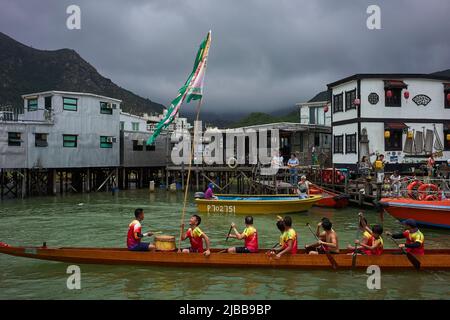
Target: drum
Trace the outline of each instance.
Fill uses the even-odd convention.
[[[161,251],[174,251],[176,248],[175,242],[175,238],[174,236],[162,235],[158,235],[160,236],[155,236],[155,244],[156,250]]]

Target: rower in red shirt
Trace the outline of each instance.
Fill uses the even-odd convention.
[[[398,245],[400,248],[405,247],[406,251],[416,255],[424,255],[425,251],[424,246],[424,236],[420,230],[418,229],[416,221],[413,219],[408,219],[402,222],[405,227],[406,231],[394,234],[387,232],[385,233],[395,239],[400,239],[405,238],[407,243]]]
[[[257,231],[253,225],[253,217],[248,215],[245,219],[246,228],[244,230],[242,234],[238,232],[234,223],[232,223],[232,227],[235,233],[228,236],[231,238],[235,238],[240,240],[244,239],[245,243],[244,247],[234,247],[228,248],[228,253],[253,253],[258,252],[258,238]]]
[[[201,220],[200,216],[195,214],[191,216],[189,224],[190,224],[190,227],[185,234],[184,231],[184,222],[181,226],[182,230],[182,235],[181,240],[183,241],[189,238],[191,245],[189,249],[183,249],[182,252],[185,253],[202,253],[207,256],[211,255],[210,254],[210,242],[208,237],[199,227]],[[203,245],[203,240],[205,240],[206,250],[204,250]]]
[[[153,233],[149,232],[142,234],[142,228],[141,223],[144,219],[144,213],[143,209],[139,208],[135,210],[135,219],[129,225],[127,236],[127,246],[130,251],[146,251],[155,250],[155,246],[153,244],[141,242],[142,238],[147,236],[149,237],[153,235]]]

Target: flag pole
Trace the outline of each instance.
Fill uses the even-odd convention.
[[[195,146],[196,128],[196,123],[197,123],[199,119],[199,115],[202,103],[203,98],[204,97],[200,98],[197,106],[196,117],[194,124],[193,140],[191,142],[191,148],[189,158],[189,162],[187,178],[185,187],[183,207],[181,219],[179,241],[178,252],[181,252],[181,240],[183,233],[183,225],[185,217],[186,210],[187,204],[187,200],[189,188],[191,172],[192,168],[192,160]]]

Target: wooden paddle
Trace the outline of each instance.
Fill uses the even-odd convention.
[[[325,253],[332,266],[333,269],[337,269],[338,266],[336,261],[335,260],[331,255],[328,250],[325,250],[325,248],[322,244],[321,246]],[[309,223],[305,224],[307,225],[311,233],[313,234],[317,241],[321,241],[320,240],[317,236],[313,231],[311,228]]]
[[[421,265],[420,261],[419,261],[415,255],[407,251],[406,250],[403,246],[401,249],[404,255],[405,253],[408,259],[415,268],[415,269],[419,270]],[[388,237],[398,246],[400,244],[391,236]]]
[[[361,217],[358,213],[358,224],[355,239],[355,247],[354,251],[352,255],[352,265],[351,270],[353,270],[356,266],[357,254],[357,244],[356,240],[359,234],[359,230],[361,222]]]
[[[232,230],[233,228],[233,226],[231,225],[228,233],[226,239],[227,242],[229,238]]]

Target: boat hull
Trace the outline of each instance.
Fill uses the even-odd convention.
[[[423,226],[441,228],[450,229],[450,200],[434,201],[423,201],[399,198],[382,198],[379,202],[383,207],[385,211],[397,219],[401,221],[411,218],[417,221],[418,224]]]
[[[346,195],[341,195],[313,187],[311,187],[310,192],[311,194],[316,195],[320,195],[323,197],[314,205],[321,207],[325,207],[339,209],[347,207],[349,203],[349,197]]]
[[[268,256],[263,249],[257,253],[245,254],[236,254],[220,253],[219,249],[214,249],[209,257],[199,254],[188,254],[173,252],[134,252],[119,248],[49,248],[27,247],[0,247],[0,252],[8,255],[60,262],[87,264],[116,265],[148,265],[182,267],[195,267],[272,268],[301,269],[332,269],[326,255],[307,255],[302,251],[295,255],[286,255],[278,259]],[[387,252],[380,256],[358,256],[356,263],[356,268],[366,268],[372,265],[376,265],[388,269],[414,269],[405,255],[395,254],[393,250],[384,250]],[[421,269],[450,269],[450,248],[441,250],[427,250],[425,255],[416,257],[421,261]],[[333,256],[337,263],[339,269],[348,269],[352,267],[352,255],[345,252]]]
[[[295,196],[287,196],[237,195],[218,195],[219,199],[217,200],[195,199],[199,213],[216,213],[225,214],[229,213],[236,214],[276,214],[295,213],[309,210],[312,206],[320,200],[322,196],[315,195],[305,199],[300,199]]]

